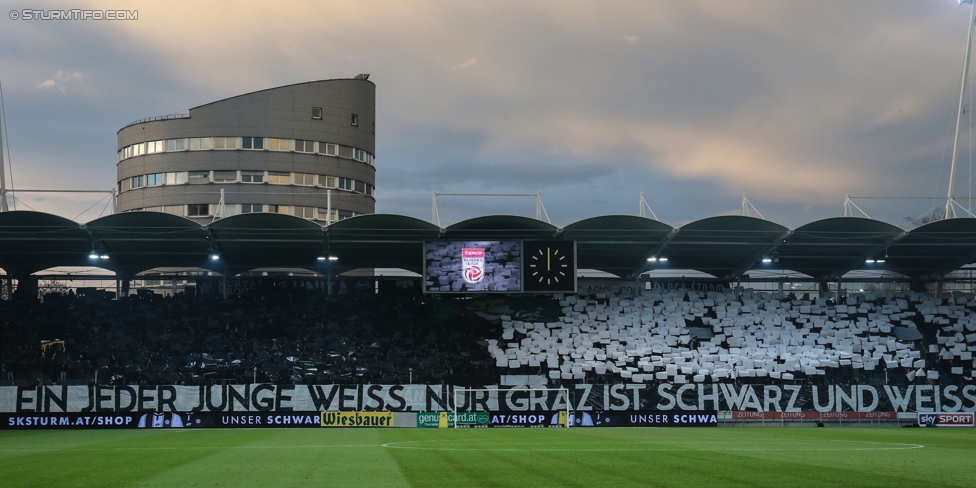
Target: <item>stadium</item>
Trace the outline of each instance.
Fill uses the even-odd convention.
[[[262,89],[127,124],[118,131],[111,214],[81,221],[48,212],[7,208],[8,196],[53,190],[7,189],[0,164],[0,480],[2,486],[932,486],[972,486],[976,405],[976,216],[957,201],[951,177],[944,210],[902,225],[868,217],[848,196],[843,215],[786,226],[761,216],[743,194],[741,214],[714,214],[673,224],[657,219],[641,192],[639,213],[597,215],[554,226],[538,193],[433,193],[431,219],[376,211],[384,196],[376,140],[376,86],[363,73],[352,78],[311,81]],[[535,197],[536,216],[486,214],[441,224],[437,196]],[[49,88],[83,80],[59,71]],[[478,64],[473,58],[449,70],[455,74]],[[963,115],[964,75],[955,127]],[[639,36],[624,36],[625,45],[635,47]]]

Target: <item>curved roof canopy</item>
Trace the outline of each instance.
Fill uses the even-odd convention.
[[[650,266],[659,269],[665,268],[692,269],[711,274],[720,279],[730,279],[749,270],[757,263],[787,235],[788,229],[778,224],[757,218],[742,216],[719,216],[700,220],[682,226],[657,252],[654,257],[667,257],[667,262],[658,261]]]
[[[675,230],[671,226],[648,218],[624,215],[610,215],[590,218],[568,225],[562,231],[562,238],[577,241],[577,264],[580,269],[595,269],[624,277],[633,277],[643,268],[651,254],[657,251]]]
[[[727,281],[755,269],[791,269],[821,280],[834,280],[853,270],[887,270],[920,280],[935,279],[976,260],[976,219],[959,218],[934,222],[907,232],[885,222],[853,217],[826,218],[791,230],[775,223],[753,217],[721,216],[699,220],[677,228],[643,217],[612,215],[588,218],[560,228],[538,220],[514,216],[486,216],[466,220],[444,228],[410,217],[385,214],[361,215],[324,227],[314,222],[290,216],[266,213],[237,215],[204,225],[184,218],[157,212],[133,212],[108,216],[83,224],[41,212],[16,211],[0,213],[0,268],[21,275],[59,266],[98,266],[128,276],[156,267],[196,267],[234,274],[253,268],[297,268],[337,272],[355,268],[395,267],[420,272],[424,261],[424,240],[576,240],[578,268],[599,269],[628,279],[652,269],[694,269]]]
[[[808,275],[814,278],[828,280],[838,278],[845,273],[862,265],[866,258],[872,258],[877,255],[883,256],[885,250],[906,233],[902,229],[886,223],[865,218],[847,217],[839,217],[821,220],[804,225],[792,231],[788,237],[774,250],[770,253],[773,259],[778,259],[778,268],[791,269]]]

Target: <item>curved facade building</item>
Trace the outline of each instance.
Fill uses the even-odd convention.
[[[241,95],[192,108],[183,113],[147,119],[127,125],[118,132],[118,156],[117,175],[119,211],[158,211],[183,216],[202,222],[241,213],[272,212],[293,215],[326,224],[352,216],[374,212],[375,156],[375,85],[362,74],[354,79],[322,80],[279,87]]]

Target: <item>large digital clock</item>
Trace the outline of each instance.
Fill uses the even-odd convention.
[[[575,241],[525,241],[522,248],[524,266],[523,291],[555,292],[576,292],[576,268]]]

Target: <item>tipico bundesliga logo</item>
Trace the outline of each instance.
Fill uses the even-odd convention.
[[[462,248],[462,277],[465,282],[469,284],[475,284],[479,283],[484,279],[485,257],[485,250],[482,248]]]

